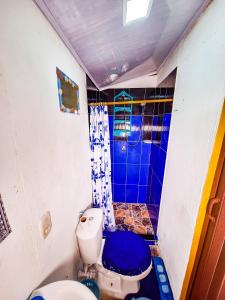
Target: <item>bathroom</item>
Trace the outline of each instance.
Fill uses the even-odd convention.
[[[145,298],[153,300],[163,299],[198,299],[189,297],[204,220],[208,211],[208,200],[224,134],[224,109],[225,65],[224,22],[225,4],[223,0],[168,1],[164,0],[152,1],[147,17],[124,26],[125,4],[130,1],[32,0],[8,1],[2,0],[0,14],[0,126],[1,147],[0,153],[0,299],[9,300],[52,300],[56,300],[55,289],[59,288],[64,294],[58,299],[96,299],[100,297],[79,281],[89,279],[103,300],[116,298],[130,300]],[[95,188],[102,177],[93,182],[93,148],[90,142],[93,120],[91,110],[104,106],[104,115],[107,156],[107,194],[107,204],[104,209],[99,203],[105,192],[105,188],[97,197]],[[121,274],[119,269],[109,270],[106,263],[122,255],[126,258],[123,267],[128,268],[130,260],[133,268],[129,275]],[[86,231],[88,238],[91,228],[95,234],[95,241],[84,242],[86,224],[94,224]],[[84,253],[91,253],[96,268],[90,268]],[[48,294],[51,283],[53,294],[45,297],[40,291],[44,286]],[[73,96],[73,101],[67,101],[64,95]],[[217,213],[212,210],[213,218]]]

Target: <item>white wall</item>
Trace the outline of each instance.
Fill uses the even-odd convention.
[[[0,299],[9,300],[24,300],[34,288],[42,282],[73,277],[78,253],[75,231],[79,211],[87,207],[91,200],[91,193],[88,134],[88,116],[86,94],[86,78],[84,73],[37,7],[31,0],[10,1],[2,0],[0,12],[0,101],[1,105],[0,114],[0,191],[13,232],[0,244]],[[80,93],[81,115],[65,114],[59,111],[57,88],[56,65],[80,86]],[[48,209],[52,216],[53,227],[49,236],[45,241],[41,236],[39,230],[40,218]]]
[[[180,294],[189,256],[197,214],[206,177],[207,171],[223,103],[225,94],[225,0],[214,0],[187,37],[182,42],[160,70],[159,77],[161,81],[177,66],[177,75],[171,126],[164,182],[158,228],[158,232],[162,254],[167,268],[175,299],[179,299]]]

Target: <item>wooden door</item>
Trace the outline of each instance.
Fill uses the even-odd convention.
[[[225,139],[224,139],[221,153],[217,168],[208,208],[208,212],[204,223],[202,235],[202,240],[200,243],[200,248],[199,259],[195,267],[195,273],[192,279],[192,283],[188,295],[187,299],[194,300],[225,300]]]

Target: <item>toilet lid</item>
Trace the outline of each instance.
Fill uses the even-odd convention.
[[[118,231],[116,232],[110,232],[105,242],[103,251],[102,260],[103,266],[107,269],[123,275],[132,276],[138,275],[142,273],[147,270],[151,263],[151,257],[150,250],[147,244],[142,237],[132,232],[128,231]]]

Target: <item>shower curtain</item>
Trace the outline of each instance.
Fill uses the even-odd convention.
[[[103,212],[104,220],[104,228],[108,230],[113,230],[115,225],[114,215],[113,211],[112,202],[111,172],[110,145],[109,129],[108,118],[108,113],[107,106],[90,106],[90,137],[91,159],[91,169],[92,189],[92,193],[93,207],[98,207],[102,208]]]

